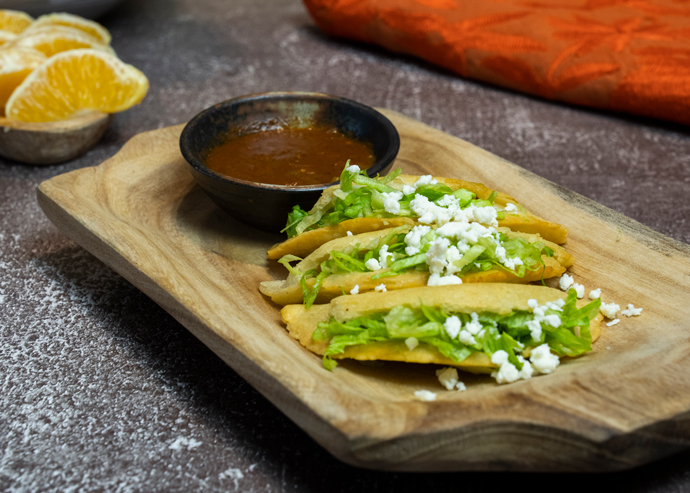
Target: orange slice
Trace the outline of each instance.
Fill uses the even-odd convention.
[[[94,110],[110,113],[123,111],[142,101],[147,92],[149,84],[145,75],[132,66],[122,62],[114,56],[97,50],[86,49],[62,52],[52,57],[32,72],[13,93],[6,106],[6,114],[8,119],[30,122],[39,122],[64,120],[80,112]]]
[[[32,71],[43,63],[47,58],[44,54],[31,48],[11,47],[9,48],[0,49],[0,107],[4,107],[11,94]]]
[[[100,40],[106,44],[110,44],[111,40],[111,36],[105,27],[97,23],[72,14],[62,13],[56,13],[40,16],[34,21],[31,27],[32,29],[48,25],[57,25],[69,27],[80,30]]]
[[[2,30],[0,30],[0,46],[9,44],[10,42],[15,40],[17,36],[17,35],[8,31]]]
[[[62,52],[75,49],[93,49],[102,51],[115,55],[114,51],[108,46],[97,40],[91,36],[75,29],[65,27],[62,27],[50,30],[38,30],[34,32],[29,32],[16,38],[12,44],[14,46],[18,46],[32,48],[42,52],[49,57]]]
[[[13,10],[0,10],[0,29],[17,34],[23,31],[33,22],[33,18],[25,13]]]
[[[77,36],[86,37],[94,43],[97,43],[101,45],[108,45],[99,38],[97,38],[81,30],[72,27],[56,25],[42,25],[36,26],[32,25],[19,35],[15,35],[17,39],[25,38],[30,36],[34,37],[40,34],[48,34],[57,36],[61,34],[65,36]]]

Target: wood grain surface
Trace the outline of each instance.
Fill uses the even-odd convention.
[[[258,292],[259,281],[284,278],[283,267],[266,260],[265,249],[282,238],[245,227],[220,212],[194,183],[177,146],[182,125],[136,135],[115,157],[98,166],[74,171],[43,182],[38,189],[39,204],[57,227],[156,301],[326,449],[345,462],[369,468],[413,471],[493,470],[546,471],[613,471],[637,466],[689,447],[690,443],[690,329],[685,312],[689,299],[690,247],[652,231],[638,223],[574,193],[561,188],[468,143],[390,111],[382,110],[398,128],[402,142],[397,164],[407,174],[431,174],[483,182],[513,196],[535,214],[571,227],[566,249],[577,259],[570,271],[588,289],[601,288],[603,301],[645,308],[641,317],[626,318],[604,331],[591,354],[564,363],[554,374],[500,386],[487,376],[461,375],[468,388],[466,392],[444,391],[435,377],[435,366],[390,363],[378,368],[345,361],[332,373],[323,369],[320,358],[306,351],[286,334],[277,307]],[[424,389],[439,393],[435,402],[415,402],[413,392]]]

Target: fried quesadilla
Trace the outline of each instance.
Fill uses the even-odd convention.
[[[510,196],[490,189],[482,184],[447,178],[433,178],[429,175],[423,176],[402,175],[399,169],[386,176],[372,179],[356,166],[346,166],[341,176],[340,184],[326,189],[313,208],[308,213],[296,206],[289,215],[285,231],[288,235],[288,240],[271,248],[268,253],[268,258],[277,259],[289,254],[304,257],[323,244],[338,237],[345,237],[348,233],[356,234],[405,225],[442,225],[447,222],[461,220],[474,221],[488,225],[506,227],[514,231],[541,235],[544,239],[560,244],[566,241],[568,228],[556,223],[549,222],[529,212]]]
[[[280,311],[289,333],[311,352],[324,356],[323,363],[328,370],[336,366],[335,359],[378,360],[442,364],[477,373],[493,373],[499,384],[529,377],[534,373],[550,373],[558,365],[559,357],[575,357],[590,351],[592,342],[600,335],[599,299],[586,304],[577,300],[575,290],[571,289],[568,294],[543,286],[489,283],[414,288],[393,292],[338,297],[326,305],[316,305],[307,311],[303,305],[287,305]]]
[[[292,268],[288,262],[298,257],[288,256],[280,260],[291,272],[285,281],[266,281],[261,283],[259,290],[280,305],[304,302],[307,308],[314,302],[323,303],[355,289],[359,294],[377,289],[389,291],[422,286],[486,282],[523,283],[559,276],[574,263],[573,257],[560,246],[542,239],[539,235],[513,232],[506,228],[485,227],[478,223],[448,223],[437,228],[421,225],[413,227],[409,225],[335,239],[323,245]]]

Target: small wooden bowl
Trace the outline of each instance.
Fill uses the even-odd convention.
[[[259,131],[277,126],[294,126],[317,125],[338,130],[356,139],[372,144],[375,164],[366,171],[369,176],[383,175],[391,168],[400,146],[399,136],[393,124],[379,112],[365,105],[343,98],[316,93],[300,92],[271,92],[240,97],[217,104],[201,112],[186,125],[181,135],[180,146],[182,154],[189,164],[193,176],[197,183],[218,206],[239,221],[256,228],[270,232],[278,232],[285,227],[287,215],[295,204],[306,210],[310,210],[326,188],[334,184],[298,186],[266,184],[242,180],[219,174],[205,166],[204,160],[212,148],[226,141],[228,137],[248,131]]]
[[[38,165],[46,165],[58,163],[73,159],[83,154],[95,145],[103,135],[111,121],[112,115],[99,112],[88,112],[65,121],[34,123],[12,121],[0,116],[0,156],[23,163]]]

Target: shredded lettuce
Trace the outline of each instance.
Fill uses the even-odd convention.
[[[476,198],[476,195],[472,192],[462,188],[457,190],[452,193],[453,196],[458,199],[459,206],[464,208],[466,206],[470,204],[470,202]]]
[[[402,226],[393,229],[390,233],[367,247],[362,247],[358,244],[348,248],[347,251],[331,251],[329,258],[324,261],[312,272],[301,274],[303,290],[306,289],[306,279],[321,276],[321,283],[329,275],[356,272],[372,272],[366,266],[366,262],[371,259],[379,261],[382,247],[387,245],[387,267],[372,275],[371,279],[375,280],[398,275],[411,271],[429,271],[427,253],[431,245],[439,236],[433,228],[420,240],[420,252],[412,255],[406,253],[405,234],[410,231],[410,226]],[[497,233],[495,237],[480,237],[478,243],[470,247],[461,258],[453,263],[457,276],[499,268],[523,278],[528,271],[544,270],[545,266],[541,255],[546,247],[543,242],[530,243],[521,236],[510,240],[504,233]],[[507,258],[519,258],[523,263],[511,269],[504,266],[496,252],[499,245],[505,249]],[[313,286],[305,291],[305,305],[309,307],[317,295],[321,285],[315,282]],[[457,245],[459,240],[453,240],[450,244]],[[295,268],[291,268],[290,272],[294,274]]]
[[[300,282],[303,292],[304,305],[306,309],[310,308],[316,299],[316,298],[325,278],[330,274],[324,270],[315,276],[315,281],[312,286],[311,289],[307,287],[306,282],[306,273],[300,280]]]
[[[295,205],[292,210],[288,215],[287,223],[285,228],[280,232],[286,232],[289,237],[293,237],[297,235],[296,228],[299,223],[308,215],[308,212],[301,209],[299,205]]]
[[[315,208],[308,212],[297,206],[289,213],[286,226],[283,230],[291,238],[310,230],[338,224],[344,221],[361,217],[379,217],[383,218],[402,217],[417,217],[410,207],[410,203],[416,195],[423,195],[431,201],[437,201],[448,195],[456,196],[462,209],[473,205],[479,207],[493,205],[494,192],[489,200],[477,200],[475,194],[465,189],[452,190],[446,185],[440,183],[418,186],[414,194],[406,195],[400,201],[400,212],[395,214],[387,212],[384,207],[382,194],[397,191],[388,184],[402,172],[398,169],[383,177],[370,178],[363,170],[355,173],[348,171],[349,159],[340,176],[340,187],[333,195],[331,201],[322,208]],[[501,218],[502,213],[498,210],[497,215]]]
[[[302,273],[290,264],[290,262],[303,260],[303,259],[294,255],[290,254],[281,257],[277,262],[281,264],[289,271],[291,275],[300,276]]]
[[[466,313],[447,313],[441,309],[421,304],[420,308],[398,306],[387,312],[380,312],[340,323],[332,317],[326,322],[320,322],[312,336],[314,340],[328,341],[329,345],[323,359],[324,367],[331,370],[338,364],[331,356],[343,353],[346,347],[384,341],[397,341],[403,343],[408,337],[414,337],[422,344],[435,348],[444,356],[459,364],[475,352],[482,352],[491,357],[496,351],[503,350],[508,353],[509,361],[521,370],[523,363],[517,358],[524,350],[545,343],[559,356],[577,356],[591,350],[592,337],[589,328],[590,321],[598,314],[601,301],[597,299],[579,310],[576,305],[577,299],[575,290],[571,289],[561,310],[547,309],[546,315],[556,314],[561,318],[561,325],[556,328],[542,322],[542,337],[538,340],[533,339],[526,323],[534,320],[533,312],[516,310],[507,314],[484,312],[477,314],[477,319],[482,328],[474,337],[476,344],[466,345],[457,338],[451,339],[443,325],[449,317],[457,316],[464,327],[472,318]]]

